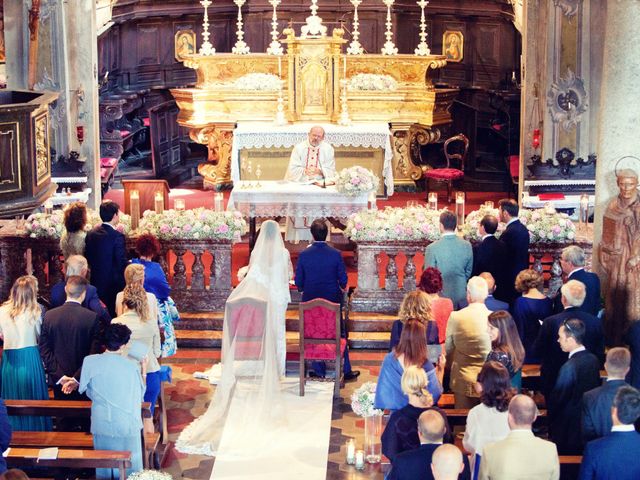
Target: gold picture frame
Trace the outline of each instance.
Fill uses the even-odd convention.
[[[185,60],[187,56],[196,54],[197,50],[196,45],[196,33],[192,30],[180,30],[175,33],[174,40],[174,49],[175,59],[180,62]]]
[[[446,58],[448,62],[460,62],[463,60],[464,48],[464,37],[461,31],[446,30],[443,34],[442,49],[442,53]]]

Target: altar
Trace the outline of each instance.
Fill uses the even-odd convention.
[[[234,185],[241,180],[256,180],[256,167],[260,166],[261,178],[268,180],[279,180],[284,178],[293,146],[305,139],[313,123],[299,123],[280,126],[270,122],[239,122],[233,133],[233,139],[231,157],[231,178]],[[394,183],[392,163],[393,155],[390,138],[391,134],[387,123],[377,122],[375,123],[357,123],[347,126],[332,124],[320,124],[325,130],[325,140],[335,148],[336,171],[356,165],[371,169],[382,181],[377,195],[392,195],[394,191]]]

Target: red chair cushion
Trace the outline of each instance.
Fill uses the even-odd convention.
[[[450,168],[441,168],[439,169],[432,169],[426,172],[425,175],[428,178],[439,180],[456,180],[464,177],[464,172],[458,169]]]
[[[100,159],[101,165],[101,167],[110,168],[114,167],[118,163],[118,159],[114,157],[103,157]]]
[[[335,352],[335,348],[334,344],[305,344],[305,350],[304,355],[306,360],[335,360],[336,357]],[[341,357],[343,355],[346,345],[346,339],[342,338],[341,337],[340,342]]]
[[[143,118],[143,125],[147,127],[150,126],[150,119],[148,116],[147,118]]]
[[[304,334],[305,338],[324,339],[335,339],[336,335],[336,313],[328,309],[321,306],[319,306],[304,311]]]
[[[519,176],[519,162],[520,160],[518,155],[511,155],[509,158],[509,166],[510,174],[512,178],[518,178]]]

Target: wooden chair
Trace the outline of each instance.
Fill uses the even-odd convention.
[[[459,134],[447,139],[444,143],[444,153],[446,161],[446,167],[442,168],[432,168],[424,172],[425,180],[425,188],[428,201],[429,185],[429,180],[446,183],[447,187],[447,200],[451,202],[451,197],[453,182],[460,181],[464,179],[464,165],[468,151],[469,145],[469,140],[464,134]],[[462,153],[453,153],[449,150],[454,142],[462,142]],[[452,161],[459,162],[459,168],[452,167]]]
[[[248,297],[244,297],[227,302],[226,306],[229,314],[229,321],[228,326],[231,330],[229,333],[235,341],[235,347],[234,360],[262,360],[264,357],[262,349],[267,309],[267,302],[256,298]]]
[[[306,360],[315,360],[335,363],[335,378],[334,397],[338,397],[342,375],[342,363],[343,353],[346,346],[346,340],[340,337],[340,305],[324,299],[315,299],[310,301],[299,303],[299,322],[300,340],[299,344],[300,366],[300,382],[299,391],[300,396],[304,396],[305,382],[307,378],[305,364]]]

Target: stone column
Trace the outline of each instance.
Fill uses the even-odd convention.
[[[10,90],[15,89],[27,89],[28,52],[29,31],[27,26],[28,10],[30,3],[22,0],[4,0],[4,28],[6,59],[7,88]]]

